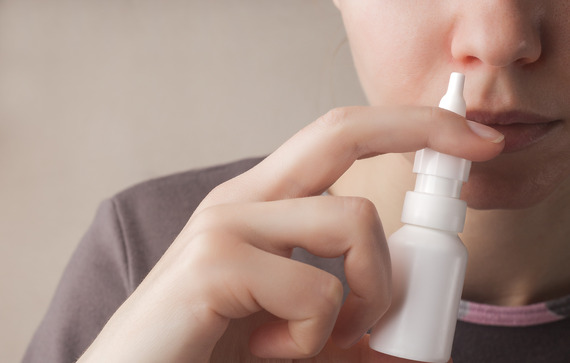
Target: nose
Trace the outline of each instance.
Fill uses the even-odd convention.
[[[541,12],[536,4],[541,2],[518,0],[479,0],[475,1],[465,1],[458,12],[452,35],[451,46],[451,52],[454,60],[467,64],[471,64],[479,62],[494,67],[505,67],[512,64],[526,65],[535,62],[541,57],[542,49],[540,30]]]

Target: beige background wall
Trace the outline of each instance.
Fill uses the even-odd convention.
[[[297,130],[333,106],[364,103],[351,63],[339,15],[330,0],[82,0],[0,0],[0,362],[15,362],[19,360],[28,341],[44,313],[60,275],[74,247],[89,224],[99,202],[120,190],[142,180],[182,170],[268,153]]]

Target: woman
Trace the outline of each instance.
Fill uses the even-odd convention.
[[[563,318],[570,305],[569,233],[570,115],[570,72],[567,66],[570,56],[570,5],[563,1],[418,1],[335,0],[343,18],[360,80],[371,106],[335,109],[305,128],[263,161],[252,160],[163,179],[132,188],[104,204],[92,229],[73,258],[50,309],[24,360],[50,362],[73,360],[89,346],[79,362],[159,362],[254,361],[255,357],[353,362],[395,362],[401,360],[368,349],[366,333],[390,306],[390,260],[384,237],[398,228],[403,193],[413,187],[409,153],[426,146],[474,161],[469,181],[461,193],[469,208],[463,239],[470,253],[462,304],[466,315],[459,321],[453,355],[456,362],[561,361],[568,358],[569,319]],[[466,74],[467,119],[429,106],[437,105],[452,70]],[[343,305],[343,281],[351,289]]]

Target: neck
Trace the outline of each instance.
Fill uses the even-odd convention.
[[[468,210],[465,229],[461,236],[469,252],[469,256],[463,298],[472,301],[500,305],[523,305],[556,298],[570,293],[570,270],[567,266],[570,262],[570,191],[561,188],[546,200],[531,208],[520,210]],[[330,190],[333,195],[348,195],[365,197],[374,202],[382,220],[387,237],[401,227],[400,218],[405,192],[413,189],[415,180],[410,159],[396,153],[356,162]]]
[[[570,245],[569,241],[570,231],[570,212],[568,193],[560,189],[546,200],[535,206],[521,210],[490,210],[486,211],[468,210],[467,221],[464,232],[461,236],[470,253],[464,290],[464,298],[469,300],[504,305],[523,305],[556,298],[570,293],[570,270],[568,266],[570,259]]]

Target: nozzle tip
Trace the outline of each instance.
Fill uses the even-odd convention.
[[[448,88],[446,93],[440,102],[439,107],[449,110],[458,114],[465,117],[466,113],[466,108],[465,101],[463,97],[464,84],[465,78],[464,74],[456,72],[453,72],[450,77],[449,84]]]
[[[453,72],[450,77],[448,89],[451,90],[453,89],[459,91],[462,95],[464,86],[465,79],[465,75],[461,73],[455,72]]]

